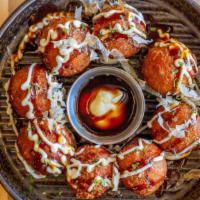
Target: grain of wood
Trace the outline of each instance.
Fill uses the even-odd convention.
[[[17,6],[21,4],[24,0],[9,0],[9,3],[8,9],[9,13],[11,13],[15,10]],[[7,1],[8,1],[8,0],[7,0]]]
[[[12,200],[12,199],[9,195],[3,188],[1,185],[0,190],[0,199],[3,200]]]
[[[10,13],[14,11],[18,5],[22,3],[25,0],[1,0],[1,4],[0,21],[0,25],[2,25],[4,21],[5,21],[9,14]],[[0,200],[12,200],[12,199],[9,195],[0,184]]]
[[[7,17],[9,13],[8,8],[9,4],[8,6],[8,0],[1,0],[1,5],[0,20],[0,25],[4,22]]]

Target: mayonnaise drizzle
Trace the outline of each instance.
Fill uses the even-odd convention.
[[[68,143],[66,139],[65,139],[64,143],[54,143],[50,142],[44,134],[42,130],[40,128],[38,124],[37,120],[34,120],[33,122],[37,131],[38,134],[44,143],[45,142],[51,149],[52,153],[57,153],[59,149],[63,154],[67,155],[68,154],[72,156],[74,153],[74,151],[72,147]],[[56,125],[56,131],[59,132],[61,132],[57,129],[59,129],[58,125]]]
[[[19,61],[23,56],[23,52],[25,48],[27,43],[31,41],[30,40],[35,38],[37,36],[38,32],[39,31],[48,25],[50,20],[55,19],[59,19],[59,18],[64,16],[64,13],[60,12],[62,13],[56,13],[47,15],[47,17],[43,18],[42,21],[35,24],[30,27],[28,32],[24,37],[20,44],[16,54],[13,55],[11,59],[11,67],[14,68],[15,63]]]
[[[177,159],[182,158],[183,155],[189,153],[192,149],[193,151],[193,147],[194,148],[199,145],[200,145],[200,139],[198,139],[198,140],[194,142],[190,145],[184,149],[180,152],[176,153],[178,152],[174,152],[174,154],[173,154],[170,152],[166,152],[166,154],[169,153],[169,159],[171,157]]]
[[[120,174],[118,169],[115,163],[113,165],[113,169],[112,184],[113,188],[112,191],[118,191],[120,176]]]
[[[134,10],[131,6],[131,11],[128,12],[128,18],[129,28],[121,27],[123,26],[119,23],[116,23],[114,27],[110,28],[104,28],[100,30],[101,37],[102,36],[103,36],[110,33],[116,32],[127,35],[128,36],[132,39],[135,45],[145,44],[149,44],[151,41],[146,40],[147,36],[144,32],[140,31],[137,27],[137,24],[134,22],[135,18],[138,22],[139,23],[143,23],[145,27],[146,25],[143,16],[140,12],[135,9]],[[94,17],[93,20],[94,22],[98,19],[102,17],[108,18],[109,17],[117,13],[122,13],[123,15],[124,11],[122,10],[109,10],[111,11],[101,13]],[[127,5],[126,6],[128,9]],[[130,11],[130,8],[129,9]]]
[[[97,162],[90,164],[84,164],[80,162],[80,161],[73,158],[71,160],[71,164],[67,165],[67,180],[69,181],[72,179],[76,179],[81,175],[81,171],[82,171],[85,167],[88,173],[92,172],[98,165],[108,166],[110,163],[113,163],[113,173],[111,179],[111,180],[107,177],[102,178],[102,177],[97,176],[93,181],[89,187],[87,192],[91,192],[95,187],[98,181],[103,182],[103,186],[106,187],[110,186],[113,188],[112,191],[117,191],[119,183],[120,175],[116,161],[116,156],[114,153],[111,157],[105,158],[100,158]],[[82,148],[82,149],[75,154],[75,155],[79,155],[85,151],[85,148]],[[101,147],[100,145],[96,145],[95,148],[99,148]]]
[[[27,172],[33,176],[34,178],[39,179],[45,178],[46,176],[38,174],[27,162],[23,157],[20,152],[18,148],[17,144],[15,144],[16,153],[20,161],[21,161],[25,168]]]
[[[112,185],[110,180],[107,178],[102,178],[101,176],[97,176],[93,181],[91,185],[89,186],[88,191],[88,192],[92,192],[95,188],[98,183],[102,183],[100,184],[104,187],[108,187]]]
[[[175,93],[181,92],[180,89],[182,82],[183,84],[184,77],[186,77],[188,81],[189,85],[189,87],[193,88],[194,84],[193,83],[192,78],[189,72],[194,69],[195,73],[199,72],[198,71],[198,67],[196,62],[190,51],[185,45],[178,41],[172,38],[171,39],[169,35],[167,35],[168,39],[164,41],[160,41],[155,43],[155,46],[163,47],[171,49],[176,48],[180,49],[179,50],[179,58],[177,58],[174,62],[174,64],[176,68],[181,70],[180,75],[177,81],[176,82],[176,91]],[[163,37],[163,33],[160,31],[159,30],[159,34],[161,38]]]
[[[54,41],[54,47],[59,49],[59,54],[61,54],[56,57],[57,67],[56,65],[52,73],[58,74],[59,72],[59,71],[64,63],[68,62],[68,59],[69,61],[71,55],[75,49],[81,50],[82,48],[87,46],[88,44],[88,39],[90,39],[90,35],[89,32],[86,36],[85,40],[81,43],[78,43],[74,38],[70,38],[57,41]]]
[[[27,106],[29,107],[29,111],[26,113],[26,117],[29,119],[33,119],[35,117],[34,114],[33,109],[34,109],[33,105],[31,101],[31,81],[32,75],[34,68],[36,65],[37,64],[32,64],[29,69],[28,76],[26,82],[22,84],[21,88],[23,91],[27,90],[27,92],[28,92],[26,96],[22,102],[21,105],[23,106]]]
[[[181,154],[179,155],[186,153],[191,150],[199,144],[200,144],[200,139],[196,141],[183,150],[177,154]]]
[[[126,170],[121,174],[120,178],[125,178],[139,174],[143,173],[143,172],[152,167],[155,162],[158,162],[163,160],[164,158],[164,154],[166,153],[162,152],[160,155],[160,156],[154,158],[149,162],[151,163],[149,163],[143,167],[130,172]]]
[[[135,146],[131,148],[126,151],[119,154],[118,153],[118,158],[122,160],[123,158],[124,160],[124,156],[129,154],[135,151],[139,150],[140,151],[144,150],[144,147],[143,142],[147,144],[151,144],[153,142],[140,138],[138,140],[138,146]]]
[[[66,39],[62,39],[57,41],[51,41],[54,40],[57,38],[57,32],[52,29],[50,29],[48,33],[48,35],[46,39],[43,38],[40,42],[40,46],[39,49],[42,53],[43,52],[45,51],[45,47],[50,43],[48,42],[52,42],[54,46],[54,48],[58,48],[59,52],[59,54],[56,58],[56,61],[57,63],[53,71],[54,74],[59,74],[59,71],[63,65],[65,63],[69,60],[71,55],[75,49],[78,49],[79,50],[86,46],[87,46],[88,41],[88,37],[89,33],[87,35],[85,39],[82,43],[78,43],[73,37],[70,37]],[[68,34],[70,33],[70,29],[71,25],[72,25],[77,28],[79,28],[82,26],[86,27],[89,26],[85,23],[78,20],[72,20],[70,21],[69,21],[64,24],[58,24],[58,26],[56,27],[62,28]]]
[[[49,43],[50,42],[56,40],[58,36],[57,31],[58,30],[49,29],[47,36],[47,38],[42,38],[40,41],[39,51],[43,53],[44,53],[45,49],[45,48]],[[70,21],[69,21],[64,24],[58,24],[58,26],[56,27],[63,29],[68,35],[70,32],[70,26],[72,25],[77,28],[79,28],[83,25],[85,27],[89,26],[85,23],[78,20],[72,20]],[[60,41],[59,39],[58,41]]]
[[[68,165],[67,167],[68,177],[67,175],[68,180],[74,179],[78,178],[81,174],[82,169],[85,168],[87,169],[87,172],[92,172],[96,166],[101,165],[106,166],[113,162],[115,162],[116,159],[113,157],[110,157],[106,158],[101,158],[96,162],[92,164],[88,164],[80,163],[82,162],[73,158],[71,159],[71,163],[73,164]]]
[[[63,168],[64,167],[55,160],[49,159],[47,154],[41,147],[40,149],[39,140],[39,136],[37,134],[33,134],[32,131],[31,122],[28,123],[28,127],[27,131],[28,133],[28,137],[33,143],[34,141],[34,151],[40,154],[41,156],[41,162],[46,165],[48,166],[48,172],[56,175],[63,173],[61,172],[63,171],[58,168]],[[51,171],[50,169],[51,167]]]
[[[55,40],[58,36],[57,31],[55,31],[51,29],[48,31],[48,34],[46,39],[44,39],[44,38],[40,40],[40,44],[39,49],[40,52],[44,53],[45,49],[45,48],[49,43],[51,40]]]
[[[113,15],[115,14],[119,14],[125,12],[122,10],[111,10],[109,11],[100,13],[97,15],[93,17],[93,22],[94,22],[100,18],[102,17],[107,18],[108,18]]]
[[[185,134],[188,127],[195,124],[196,122],[197,116],[197,112],[193,112],[191,115],[190,119],[189,119],[182,124],[179,124],[172,128],[167,125],[164,124],[164,120],[162,117],[163,114],[167,112],[171,112],[176,111],[177,107],[177,106],[181,103],[177,101],[172,99],[171,97],[167,97],[166,99],[161,99],[160,104],[157,106],[162,106],[164,109],[164,111],[162,111],[155,115],[147,124],[148,128],[152,128],[152,124],[156,119],[162,129],[163,129],[168,132],[168,135],[161,140],[153,140],[154,142],[158,144],[162,144],[168,141],[173,137],[179,138],[183,138],[186,136]]]

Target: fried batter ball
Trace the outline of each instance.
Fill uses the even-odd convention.
[[[141,138],[137,138],[133,140],[132,144],[126,145],[120,152],[117,159],[119,167],[119,170],[121,174],[121,181],[123,185],[130,189],[138,195],[142,196],[146,196],[150,195],[156,191],[163,183],[165,179],[167,171],[167,164],[165,158],[164,160],[164,155],[158,147],[154,144]]]
[[[110,153],[102,147],[91,145],[86,145],[79,148],[76,153],[74,158],[71,159],[70,163],[67,167],[67,180],[72,190],[78,198],[89,199],[93,199],[102,196],[111,186],[112,171],[113,169],[112,165],[113,160]]]
[[[80,21],[74,19],[74,15],[70,13],[66,13],[66,15],[59,18],[54,18],[50,20],[48,25],[41,31],[40,36],[39,49],[43,54],[43,60],[47,68],[52,71],[53,74],[57,74],[61,76],[68,77],[72,76],[81,72],[90,65],[90,53],[87,46],[86,37],[89,32],[89,28],[87,24]]]
[[[8,90],[9,98],[12,105],[16,111],[21,117],[25,117],[29,119],[32,119],[36,117],[42,117],[44,113],[48,111],[50,108],[50,101],[47,94],[48,88],[48,84],[46,76],[46,70],[38,65],[34,64],[33,65],[25,67],[24,67],[15,73],[11,78]]]
[[[34,120],[31,125],[30,121],[27,128],[21,128],[19,136],[17,142],[17,146],[19,150],[19,153],[25,161],[31,170],[32,167],[32,175],[35,177],[37,174],[46,176],[51,174],[56,175],[61,174],[70,157],[74,155],[74,149],[76,146],[75,140],[72,134],[64,127],[56,123],[51,119],[47,119],[49,120],[43,119],[45,120]]]
[[[99,38],[103,43],[108,50],[112,50],[115,49],[119,51],[126,59],[138,53],[141,48],[143,42],[146,38],[146,25],[143,17],[141,13],[136,10],[136,9],[125,4],[124,6],[119,5],[109,6],[105,8],[97,15],[93,19],[94,29],[93,34],[99,37]]]
[[[148,124],[151,129],[151,133],[154,140],[163,150],[169,153],[168,159],[175,160],[183,158],[189,155],[190,152],[197,146],[197,142],[200,138],[200,117],[194,109],[189,105],[185,103],[175,102],[177,103],[172,104],[171,103],[167,109],[162,106],[157,109],[157,113],[154,117]]]
[[[192,85],[192,80],[197,72],[198,71],[196,59],[195,55],[182,43],[174,39],[169,37],[169,38],[160,39],[155,43],[153,47],[150,48],[146,57],[145,57],[142,71],[143,71],[144,78],[148,85],[153,89],[163,95],[171,94],[175,94],[179,93],[182,85],[187,86]]]

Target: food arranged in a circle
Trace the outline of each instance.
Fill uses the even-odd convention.
[[[121,1],[113,3],[105,1],[103,6],[97,7],[89,15],[87,9],[77,9],[73,12],[69,11],[50,13],[39,22],[31,26],[19,45],[18,49],[12,57],[11,64],[13,69],[22,58],[28,42],[34,42],[37,47],[37,52],[41,55],[43,63],[39,64],[33,63],[14,72],[7,85],[8,103],[15,110],[17,115],[28,120],[28,125],[20,127],[20,129],[16,144],[16,150],[18,157],[26,169],[34,178],[39,179],[52,175],[56,176],[65,173],[67,183],[78,198],[89,199],[100,197],[109,190],[117,192],[120,183],[137,195],[144,196],[151,195],[157,191],[167,178],[167,160],[178,160],[186,157],[200,145],[200,118],[198,109],[200,97],[197,85],[194,79],[198,71],[197,61],[195,56],[188,47],[160,29],[156,29],[157,37],[153,44],[143,15],[137,9]],[[149,128],[152,140],[141,138],[132,138],[142,131],[132,130],[130,125],[134,120],[136,111],[140,112],[136,96],[132,89],[125,80],[115,76],[111,73],[93,77],[89,80],[85,80],[85,86],[79,84],[80,93],[75,94],[77,98],[76,107],[71,108],[77,111],[74,117],[75,123],[72,128],[76,131],[76,123],[80,123],[94,137],[101,136],[112,140],[113,135],[120,137],[125,129],[132,133],[131,137],[126,141],[121,142],[117,151],[114,147],[103,146],[96,144],[80,144],[68,128],[70,124],[69,115],[66,100],[68,89],[65,85],[60,83],[61,79],[67,80],[74,76],[84,72],[94,61],[98,65],[110,60],[115,60],[130,74],[136,87],[157,96],[158,104],[155,114],[152,118],[141,130]],[[139,53],[143,47],[149,47],[138,76],[128,59]],[[118,143],[113,140],[112,144]]]

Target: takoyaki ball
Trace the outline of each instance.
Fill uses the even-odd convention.
[[[72,190],[78,198],[89,199],[93,199],[101,196],[111,187],[112,171],[112,161],[111,154],[107,150],[102,147],[91,145],[86,145],[79,148],[76,153],[74,158],[70,159],[70,163],[67,167],[67,180]]]
[[[40,45],[39,49],[43,54],[43,60],[47,68],[52,71],[53,75],[58,75],[68,77],[72,76],[81,72],[88,67],[91,61],[90,58],[90,53],[86,39],[89,33],[89,28],[87,24],[83,22],[74,19],[74,17],[69,14],[69,17],[58,19],[54,19],[45,27],[41,33],[40,41]]]
[[[143,196],[147,196],[153,194],[163,183],[166,177],[167,169],[167,164],[165,158],[164,160],[164,155],[158,147],[154,144],[141,138],[133,139],[133,143],[125,146],[120,152],[117,159],[121,176],[121,181],[123,185],[131,190],[138,195]]]
[[[174,39],[169,37],[170,38],[161,39],[156,42],[153,47],[150,48],[146,57],[145,57],[142,71],[143,71],[144,78],[148,85],[153,89],[163,95],[171,94],[173,95],[179,93],[182,85],[187,86],[192,85],[192,80],[194,76],[198,71],[196,58],[188,48],[182,43]]]
[[[74,14],[69,12],[70,13],[64,13],[60,12],[62,13],[55,13],[47,15],[46,17],[48,20],[48,22],[45,26],[44,24],[44,28],[39,31],[39,44],[42,52],[45,50],[41,48],[46,46],[44,45],[42,45],[44,41],[45,40],[49,37],[49,41],[56,41],[60,39],[65,39],[66,37],[66,31],[62,30],[63,29],[58,26],[60,24],[64,24],[69,20],[73,20],[74,18]],[[55,36],[54,38],[53,30],[54,31],[56,31]],[[50,38],[48,35],[52,34]],[[50,30],[50,34],[49,32]]]
[[[180,103],[172,104],[167,108],[163,107],[158,108],[157,113],[154,117],[148,124],[151,129],[151,133],[154,140],[164,151],[168,152],[168,159],[177,160],[186,157],[197,145],[195,145],[200,138],[200,117],[197,113],[192,107],[185,103]]]
[[[76,147],[75,140],[73,136],[66,128],[59,124],[58,124],[51,119],[46,120],[35,120],[31,123],[30,121],[27,128],[21,128],[19,136],[17,141],[17,145],[20,154],[29,167],[33,169],[32,172],[34,172],[33,177],[35,174],[44,175],[57,175],[61,174],[70,157],[73,156],[75,147]]]
[[[11,77],[9,86],[8,91],[10,101],[12,105],[15,110],[21,117],[25,117],[29,119],[32,119],[36,117],[42,117],[45,113],[49,111],[50,107],[50,101],[47,94],[48,90],[48,82],[46,77],[46,73],[47,73],[45,69],[36,64],[32,64],[34,65],[24,67],[18,71]]]
[[[128,58],[136,54],[140,49],[144,40],[146,39],[146,25],[143,17],[141,13],[134,8],[130,7],[125,4],[124,6],[119,5],[109,6],[102,10],[98,15],[94,16],[93,20],[94,28],[94,32],[93,30],[94,35],[98,36],[108,50],[112,50],[115,49],[126,58]]]

